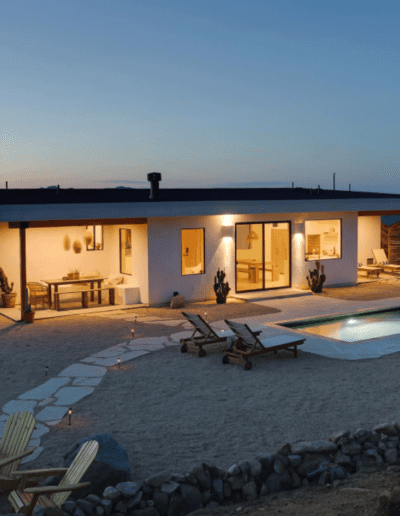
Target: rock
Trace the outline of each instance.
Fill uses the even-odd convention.
[[[185,506],[188,512],[188,513],[203,508],[202,496],[200,490],[196,487],[192,485],[188,484],[182,484],[180,488],[181,495]]]
[[[129,499],[125,502],[126,507],[128,510],[133,509],[139,508],[142,500],[143,492],[141,489],[135,496]]]
[[[163,471],[159,473],[151,476],[146,479],[145,481],[147,485],[155,487],[160,486],[164,483],[168,482],[172,479],[172,475],[168,472],[167,471]]]
[[[73,516],[85,516],[85,513],[78,505],[73,512]],[[33,516],[36,516],[36,512],[35,515]],[[38,515],[39,516],[39,512]],[[43,514],[42,516],[44,516]]]
[[[330,441],[323,441],[321,440],[319,441],[308,442],[308,441],[296,443],[291,446],[291,453],[295,455],[302,455],[307,452],[312,453],[329,453],[337,450],[337,445]]]
[[[341,450],[344,455],[348,455],[352,456],[355,455],[360,454],[362,450],[362,446],[355,441],[350,441],[349,443],[345,444],[342,445],[342,449]]]
[[[255,458],[247,461],[249,465],[249,474],[254,477],[255,477],[260,474],[262,470],[262,466],[260,462],[256,459]]]
[[[372,429],[375,433],[376,432],[389,436],[395,436],[399,435],[399,431],[396,423],[384,423],[386,424],[381,424],[376,426]]]
[[[175,492],[171,495],[167,512],[167,516],[185,516],[188,512],[184,503],[182,497],[179,493]]]
[[[286,469],[282,474],[273,473],[268,476],[266,483],[267,488],[271,492],[275,492],[285,490],[290,490],[292,487],[289,473]]]
[[[254,481],[250,481],[243,486],[242,490],[242,494],[243,500],[250,501],[255,500],[257,497],[257,487],[255,482]]]
[[[101,502],[101,507],[103,507],[105,512],[105,516],[110,516],[112,509],[113,504],[111,500],[105,499],[104,498]]]
[[[72,491],[69,497],[70,500],[76,500],[80,498],[84,498],[89,494],[95,494],[101,497],[105,488],[126,481],[130,480],[131,468],[126,450],[115,440],[111,434],[105,433],[101,434],[92,435],[83,438],[73,445],[64,456],[61,467],[65,468],[69,467],[84,443],[91,440],[96,440],[99,444],[99,450],[95,460],[83,476],[80,482],[91,482],[91,485],[76,491]],[[52,476],[40,483],[40,486],[57,485],[62,478],[61,476]]]
[[[276,458],[274,461],[274,469],[275,473],[280,474],[281,474],[285,471],[285,467],[283,463],[280,458]]]
[[[116,500],[120,498],[121,496],[121,492],[117,489],[111,486],[109,486],[104,489],[103,495],[102,495],[104,499],[112,500]]]
[[[164,482],[161,486],[161,492],[166,494],[169,495],[178,490],[180,486],[180,484],[171,480],[172,481]]]
[[[82,509],[87,516],[92,516],[94,515],[93,508],[89,501],[83,500],[84,499],[80,499],[76,500],[76,505],[81,509]]]
[[[329,438],[329,440],[336,444],[337,444],[340,439],[349,437],[350,435],[350,430],[345,430],[347,431],[342,431]]]
[[[60,506],[62,510],[68,512],[72,512],[76,507],[76,503],[73,501],[67,501],[63,503],[62,502],[61,506]]]
[[[86,496],[86,500],[90,502],[92,505],[93,506],[97,505],[101,503],[101,499],[99,496],[92,494],[90,494]]]
[[[230,476],[236,476],[240,474],[241,472],[241,471],[238,465],[234,464],[228,470],[229,477]]]
[[[296,467],[301,464],[301,456],[299,455],[288,455],[288,459],[291,466],[295,468]]]
[[[159,512],[160,516],[166,516],[168,508],[169,501],[169,497],[168,493],[160,492],[153,495],[154,505],[158,512]]]
[[[400,488],[395,488],[391,494],[388,490],[383,491],[379,497],[379,506],[376,515],[379,516],[400,516]]]
[[[198,484],[203,491],[208,490],[211,488],[211,479],[210,475],[206,472],[205,472],[203,468],[199,467],[196,467],[192,469],[192,474],[194,474],[197,480]]]
[[[147,508],[139,509],[132,512],[132,516],[160,516],[157,510],[153,507],[149,507]]]
[[[233,490],[237,490],[242,489],[242,488],[246,483],[246,481],[243,475],[239,475],[241,476],[228,477],[227,481],[228,481],[230,485]]]
[[[212,484],[212,490],[215,495],[216,501],[220,502],[221,504],[224,500],[223,487],[223,483],[222,479],[213,479]]]
[[[263,484],[262,484],[260,489],[259,496],[260,497],[266,496],[268,493],[269,492],[268,488],[265,483]]]
[[[140,484],[133,482],[123,482],[116,485],[116,489],[120,492],[124,499],[125,498],[130,498],[135,496],[139,491],[141,487]]]
[[[315,470],[317,470],[320,464],[329,460],[329,456],[321,454],[309,453],[305,453],[303,457],[302,463],[296,468],[296,472],[300,477],[305,477],[309,474]]]
[[[176,295],[178,296],[173,296],[170,303],[170,308],[173,309],[180,308],[184,307],[185,304],[185,300],[184,296],[180,295]]]
[[[62,516],[62,509],[58,507],[48,507],[38,506],[34,509],[33,514],[35,516]]]
[[[396,448],[386,449],[384,456],[385,458],[385,462],[389,464],[393,464],[397,462],[398,456],[397,450]]]
[[[357,429],[353,434],[353,436],[357,441],[359,444],[363,444],[372,436],[373,432],[369,430],[363,429]]]

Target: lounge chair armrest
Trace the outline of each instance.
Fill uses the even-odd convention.
[[[82,483],[60,486],[44,486],[28,488],[23,490],[24,493],[31,494],[40,494],[53,493],[71,491],[77,490],[91,485],[91,482],[82,482]]]
[[[33,452],[36,448],[37,447],[33,447],[20,453],[6,459],[4,459],[0,460],[0,468],[11,463],[21,459],[33,453]]]
[[[10,475],[14,477],[36,477],[45,476],[60,475],[64,475],[68,470],[68,468],[51,468],[49,469],[43,469],[23,470],[19,470],[11,473]]]

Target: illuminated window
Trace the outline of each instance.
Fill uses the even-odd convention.
[[[182,275],[204,274],[205,267],[204,260],[204,229],[185,229],[181,231],[181,253]]]
[[[85,236],[86,246],[87,250],[103,250],[103,225],[92,225],[90,226],[86,226]]]
[[[121,227],[120,231],[120,272],[126,274],[132,274],[132,250],[131,229],[122,229]]]
[[[306,244],[305,257],[306,261],[337,259],[341,258],[341,219],[334,219],[332,220],[313,220],[305,221],[305,234]]]

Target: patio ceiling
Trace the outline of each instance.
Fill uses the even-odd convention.
[[[23,221],[9,222],[9,228],[29,228],[52,227],[78,226],[101,225],[116,225],[139,224],[147,224],[147,218],[109,218],[105,219],[88,219],[66,220]]]

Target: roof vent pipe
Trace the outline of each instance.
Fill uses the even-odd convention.
[[[294,182],[292,182],[292,188],[294,188]]]
[[[349,184],[349,191],[351,191],[351,184]]]
[[[6,188],[7,191],[8,189],[8,181],[5,182]]]
[[[150,195],[149,199],[152,200],[158,200],[159,188],[159,182],[162,178],[161,173],[157,172],[153,172],[148,174],[147,173],[147,178],[150,183]]]

